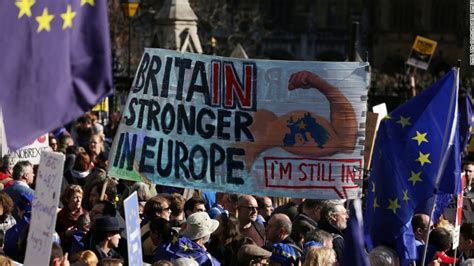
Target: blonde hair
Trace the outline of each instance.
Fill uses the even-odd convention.
[[[336,261],[336,254],[334,250],[330,248],[317,248],[313,247],[311,248],[310,248],[305,258],[305,260],[303,266],[322,266],[331,265],[335,263]]]
[[[81,186],[73,184],[74,185],[69,185],[62,193],[60,197],[60,200],[63,205],[67,205],[69,202],[71,198],[71,196],[73,196],[77,193],[81,194],[82,195],[84,194],[82,189]]]
[[[83,250],[76,255],[76,262],[81,262],[85,263],[90,266],[98,266],[96,265],[100,262],[99,261],[97,257],[93,251],[89,250]]]

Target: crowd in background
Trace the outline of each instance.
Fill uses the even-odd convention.
[[[345,233],[350,215],[348,209],[350,202],[338,200],[279,198],[182,189],[117,179],[106,175],[110,145],[117,129],[120,115],[115,113],[108,124],[102,126],[96,115],[88,113],[68,128],[61,128],[51,133],[49,139],[51,150],[65,153],[64,175],[50,265],[127,265],[128,261],[123,204],[123,200],[136,190],[138,195],[140,216],[143,261],[153,265],[337,265],[345,255]],[[2,159],[0,175],[0,244],[1,250],[0,265],[12,265],[12,260],[20,263],[24,261],[34,188],[36,167],[25,161],[19,161],[14,154],[7,154]],[[457,265],[473,265],[474,251],[474,223],[464,222],[461,227],[459,246],[456,255],[451,248],[453,225],[445,219],[441,219],[435,224],[429,224],[429,215],[417,212],[411,221],[420,256],[427,245],[427,265],[449,264],[450,260]],[[397,253],[389,247],[379,246],[366,254],[372,265],[399,265]],[[466,163],[464,167],[466,178],[465,194],[469,195],[474,177],[474,164]],[[428,244],[424,242],[428,233],[430,235]]]

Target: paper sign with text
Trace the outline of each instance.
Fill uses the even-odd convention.
[[[24,265],[49,265],[50,256],[53,240],[53,234],[55,230],[57,211],[61,190],[61,185],[63,177],[63,170],[65,157],[64,154],[52,152],[43,152],[41,156],[38,172],[36,179],[35,196],[32,203],[32,207],[31,222],[28,235],[25,261]]]
[[[109,166],[109,175],[132,180],[146,180],[153,183],[180,187],[262,195],[333,199],[359,197],[360,191],[356,181],[362,178],[365,130],[365,116],[367,101],[368,64],[356,62],[305,62],[241,59],[183,53],[159,49],[146,49],[139,65],[112,149]]]
[[[124,207],[126,223],[127,244],[129,265],[139,266],[143,264],[142,251],[142,247],[140,225],[139,206],[137,192],[135,191],[128,197],[124,201]]]
[[[40,159],[41,155],[44,151],[50,151],[49,143],[48,134],[44,134],[36,139],[35,140],[34,142],[15,151],[11,151],[5,148],[6,149],[1,149],[7,153],[15,153],[17,157],[20,161],[24,161],[24,160],[28,161],[34,165],[38,165],[40,163]],[[4,155],[3,153],[2,156]]]

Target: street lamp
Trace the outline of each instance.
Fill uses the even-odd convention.
[[[121,5],[125,16],[126,17],[128,18],[129,27],[128,46],[128,58],[127,73],[127,77],[130,77],[131,57],[131,21],[134,16],[135,16],[140,3],[140,0],[120,0]]]

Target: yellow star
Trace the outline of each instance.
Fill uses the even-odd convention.
[[[419,152],[419,156],[417,160],[416,158],[416,161],[419,161],[422,166],[426,163],[431,163],[431,162],[428,157],[430,156],[430,153],[424,154],[421,152]]]
[[[183,249],[185,253],[189,248],[187,244],[184,244]]]
[[[299,129],[305,129],[306,127],[305,123],[302,121],[297,125]]]
[[[375,193],[375,188],[376,190],[375,186],[375,182],[372,182],[372,192]]]
[[[400,120],[395,123],[397,123],[401,124],[401,125],[403,129],[406,125],[407,126],[412,124],[408,121],[412,118],[410,117],[408,117],[406,118],[402,116],[400,116]]]
[[[89,4],[92,6],[96,5],[95,4],[94,0],[81,0],[80,6],[83,6],[88,3]]]
[[[72,28],[72,21],[75,16],[76,16],[76,12],[73,12],[70,5],[67,6],[67,10],[66,12],[61,14],[61,18],[62,18],[64,22],[63,21],[63,26],[62,28],[63,30],[69,27],[70,28]]]
[[[51,29],[50,24],[54,17],[54,15],[52,15],[48,14],[48,12],[47,8],[44,8],[43,11],[42,15],[36,17],[36,21],[38,22],[38,27],[37,31],[38,33],[42,31],[43,30],[45,30],[49,32]]]
[[[419,146],[420,146],[422,142],[424,142],[428,143],[428,140],[426,138],[427,132],[423,133],[421,133],[418,131],[416,131],[416,136],[412,138],[412,140],[416,140],[417,141]]]
[[[417,173],[416,173],[412,171],[411,172],[411,176],[407,179],[410,181],[411,181],[413,186],[415,186],[416,182],[420,182],[422,181],[421,176],[421,171]]]
[[[389,120],[393,118],[389,115],[391,114],[387,114],[383,119],[384,120]]]
[[[396,214],[398,208],[401,208],[399,204],[398,203],[398,198],[396,198],[393,200],[389,199],[389,206],[390,207],[386,208],[392,210],[393,213]]]
[[[171,242],[173,243],[171,244],[174,244],[179,241],[177,240],[179,239],[177,235],[176,235],[174,236],[173,237],[173,238]]]
[[[24,15],[28,16],[26,17],[31,17],[32,13],[31,12],[31,7],[35,4],[35,0],[19,0],[21,1],[16,1],[15,4],[19,9],[18,19],[19,18],[20,18]]]
[[[377,202],[377,198],[375,197],[374,196],[373,207],[374,209],[380,207]]]
[[[403,191],[403,199],[407,204],[410,199],[408,195],[408,190],[404,190],[406,191]]]

